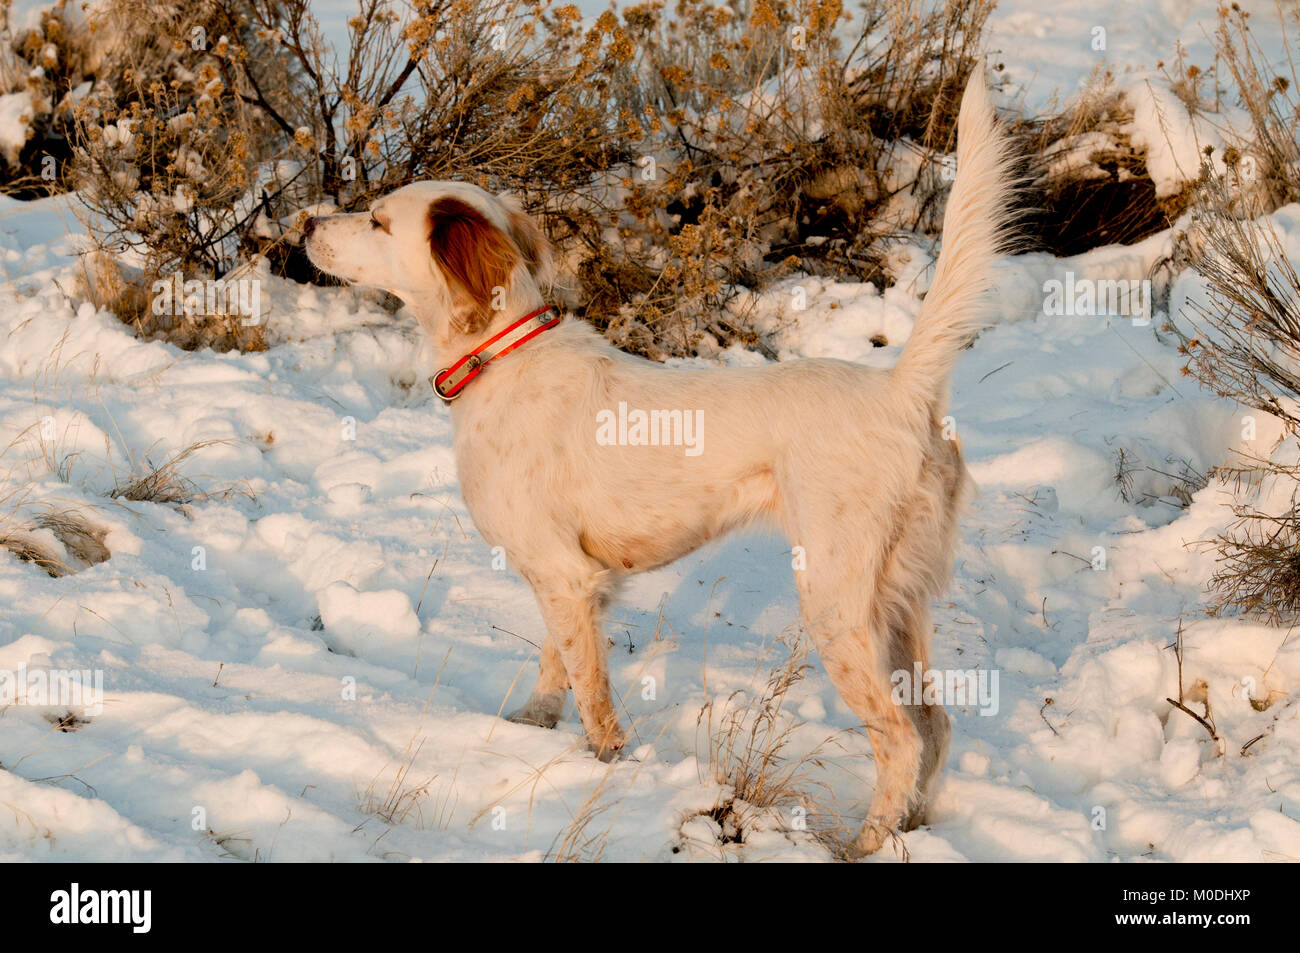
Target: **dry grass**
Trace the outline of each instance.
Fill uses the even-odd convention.
[[[0,488],[0,545],[25,561],[31,562],[53,577],[61,577],[105,561],[112,556],[105,543],[107,529],[94,520],[93,509],[80,502],[48,497],[33,499],[35,484],[30,479]],[[213,491],[200,490],[195,482],[181,473],[182,465],[203,448],[226,441],[199,441],[174,454],[158,466],[145,458],[108,493],[111,500],[158,503],[183,508],[191,504],[244,491],[231,487]],[[39,440],[39,455],[26,463],[43,464],[48,473],[67,483],[73,454],[60,456],[53,441]]]
[[[755,672],[756,693],[733,692],[724,700],[711,699],[701,708],[697,721],[697,759],[704,769],[700,782],[718,789],[718,797],[708,809],[682,817],[681,827],[699,823],[700,818],[715,834],[706,848],[713,857],[740,851],[749,833],[778,830],[793,838],[809,837],[840,861],[852,858],[852,836],[831,806],[832,796],[825,780],[835,757],[827,753],[835,736],[805,751],[798,736],[805,725],[785,709],[787,694],[810,667],[807,645],[800,639],[794,642],[788,657],[764,675],[761,669]],[[598,862],[605,859],[614,825],[628,808],[626,799],[640,774],[639,761],[630,772],[596,764],[600,777],[587,789],[568,826],[557,833],[545,856],[552,862]],[[675,854],[700,843],[699,838],[682,835],[670,848]],[[533,771],[534,788],[547,769],[561,758]],[[669,725],[666,720],[649,744],[656,746]]]
[[[243,492],[251,498],[251,494],[233,487],[204,491],[192,480],[181,472],[183,464],[195,454],[210,446],[228,443],[228,440],[207,440],[196,442],[178,451],[160,464],[155,464],[146,456],[142,462],[136,464],[130,474],[124,477],[110,493],[110,498],[180,507],[217,498],[227,498],[237,492]]]
[[[560,863],[598,863],[604,859],[614,819],[603,825],[595,823],[607,816],[613,804],[610,795],[616,771],[606,769],[575,811],[571,823],[558,833],[544,856],[545,861]]]
[[[1119,498],[1126,503],[1152,504],[1158,502],[1185,508],[1191,504],[1194,494],[1208,485],[1208,477],[1196,469],[1187,459],[1169,455],[1158,465],[1153,465],[1132,451],[1120,446],[1113,455],[1115,470],[1113,479]]]
[[[835,738],[827,738],[810,750],[802,751],[796,737],[804,724],[786,710],[787,694],[810,667],[808,644],[801,638],[793,644],[787,660],[771,668],[760,690],[752,696],[738,689],[721,704],[712,699],[702,709],[696,726],[703,731],[706,747],[700,762],[707,766],[708,780],[720,786],[720,796],[705,816],[718,825],[721,849],[744,843],[747,832],[756,827],[794,832],[800,829],[792,822],[797,808],[805,820],[805,831],[839,859],[847,858],[850,838],[832,805],[833,799],[826,782],[831,757],[826,750]]]
[[[384,771],[379,772],[359,794],[359,809],[364,813],[376,816],[390,824],[413,823],[422,829],[427,825],[423,807],[438,777],[434,776],[420,780],[413,780],[410,774],[424,742],[422,737],[418,742],[413,738],[404,751],[391,778],[383,782]],[[441,809],[434,818],[438,829],[444,829],[449,820],[448,813]]]
[[[50,475],[67,484],[77,453],[60,453],[56,439],[47,439],[41,424],[33,424],[15,436],[8,445],[0,449],[0,460],[9,459],[12,452],[26,447],[26,455],[10,465],[0,477],[0,547],[8,550],[20,559],[34,564],[53,577],[61,577],[105,561],[112,555],[104,543],[108,531],[96,521],[92,508],[77,500],[39,495],[38,482]]]
[[[0,502],[0,508],[7,510],[0,517],[0,547],[8,550],[21,560],[33,563],[52,577],[58,578],[106,561],[112,555],[105,544],[106,529],[96,524],[85,507],[43,501],[37,504],[7,506],[12,503],[22,504],[22,500],[14,500],[15,493],[11,490]]]
[[[358,794],[358,809],[363,813],[377,817],[390,825],[410,823],[422,829],[446,830],[450,825],[455,807],[455,775],[450,779],[438,797],[433,794],[437,775],[421,779],[412,778],[412,773],[425,739],[420,733],[451,653],[449,648],[432,686],[418,722],[401,755],[391,776],[385,781],[388,765],[381,769]],[[432,796],[435,801],[426,804]]]

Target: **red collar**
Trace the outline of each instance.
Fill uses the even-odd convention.
[[[563,316],[558,314],[549,318],[543,318],[551,309],[548,305],[517,321],[461,358],[449,367],[441,370],[429,380],[436,394],[446,403],[456,398],[470,381],[480,373],[490,361],[513,350],[542,332],[557,325]]]

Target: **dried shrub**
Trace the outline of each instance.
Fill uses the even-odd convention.
[[[1208,608],[1212,615],[1233,611],[1261,618],[1276,624],[1295,618],[1300,611],[1300,513],[1293,500],[1290,510],[1279,515],[1268,514],[1250,506],[1234,506],[1236,519],[1227,530],[1209,542],[1217,550],[1216,569],[1211,581],[1212,599]],[[1289,468],[1276,474],[1290,480],[1300,479],[1300,468]],[[1269,461],[1258,461],[1257,465],[1272,469],[1274,465]]]
[[[857,42],[844,53],[834,31],[845,14],[838,0],[679,0],[669,16],[660,1],[604,13],[585,30],[575,7],[520,0],[434,0],[403,9],[382,0],[361,0],[339,55],[327,47],[306,0],[202,0],[179,11],[150,0],[109,0],[100,24],[114,23],[92,91],[77,108],[75,183],[102,227],[101,247],[117,255],[132,251],[130,267],[86,284],[144,335],[165,337],[183,346],[262,347],[261,332],[233,328],[215,315],[154,315],[146,288],[180,270],[187,278],[220,279],[241,263],[265,259],[273,273],[319,281],[302,256],[298,227],[311,210],[361,209],[386,191],[420,178],[468,179],[493,190],[515,190],[568,253],[567,302],[627,349],[657,357],[693,353],[708,340],[766,347],[735,302],[738,287],[757,288],[794,270],[890,281],[879,243],[898,232],[934,231],[950,175],[942,160],[954,143],[957,100],[975,56],[992,0],[867,2]]]
[[[4,100],[1,108],[12,124],[9,128],[23,131],[23,139],[0,143],[0,191],[15,198],[32,199],[61,190],[70,149],[74,105],[102,65],[102,44],[76,2],[58,0],[40,12],[35,26],[18,30],[10,28],[12,0],[0,0],[0,96]]]
[[[1289,67],[1287,74],[1275,73],[1269,65],[1250,24],[1250,14],[1234,4],[1220,6],[1215,38],[1218,60],[1226,65],[1241,103],[1250,119],[1251,137],[1248,156],[1228,156],[1224,159],[1233,167],[1249,157],[1250,163],[1244,171],[1266,212],[1300,199],[1300,144],[1295,136],[1300,121],[1300,101],[1295,97],[1300,78],[1297,73],[1295,53],[1300,51],[1295,42],[1300,30],[1300,8],[1278,9],[1278,27],[1285,42]]]
[[[560,297],[624,349],[659,359],[737,343],[772,354],[750,315],[754,291],[795,272],[890,284],[896,242],[916,242],[937,231],[948,186],[960,91],[975,63],[993,0],[866,0],[850,46],[840,25],[850,17],[838,0],[660,0],[607,11],[585,27],[576,8],[537,0],[422,0],[406,7],[387,0],[359,0],[344,49],[330,50],[306,0],[202,0],[179,11],[151,0],[108,0],[95,49],[69,77],[93,68],[94,87],[77,105],[75,181],[100,224],[104,249],[136,259],[86,284],[143,334],[167,337],[182,346],[262,347],[262,330],[212,314],[154,315],[148,288],[171,273],[213,279],[260,268],[300,280],[325,280],[304,261],[298,228],[309,212],[362,209],[380,195],[418,178],[460,179],[519,194],[564,252]],[[1103,71],[1070,107],[1014,126],[1033,159],[1027,231],[1059,255],[1146,237],[1182,213],[1187,196],[1159,198],[1131,137],[1132,110]],[[1260,175],[1273,205],[1293,195],[1292,80],[1267,76],[1242,12],[1224,9],[1218,43],[1255,127]],[[1167,75],[1190,111],[1202,101],[1213,72],[1184,64],[1180,51]]]
[[[1179,349],[1188,359],[1184,371],[1216,394],[1280,418],[1293,441],[1300,426],[1300,363],[1300,279],[1277,234],[1265,219],[1240,218],[1230,207],[1234,198],[1229,186],[1207,169],[1201,186],[1202,204],[1196,215],[1203,242],[1195,266],[1207,283],[1206,303],[1192,302],[1169,328],[1183,341]],[[1220,555],[1211,583],[1214,612],[1234,609],[1278,620],[1300,608],[1300,549],[1300,514],[1295,490],[1300,490],[1300,466],[1240,453],[1232,464],[1216,469],[1219,476],[1234,479],[1239,489],[1278,480],[1294,485],[1289,510],[1279,514],[1263,512],[1251,504],[1235,504],[1233,525],[1210,542]]]
[[[1188,360],[1183,371],[1219,395],[1279,417],[1293,434],[1300,425],[1295,402],[1300,396],[1300,280],[1279,236],[1266,219],[1242,218],[1232,208],[1234,196],[1230,183],[1207,169],[1199,186],[1199,203],[1193,218],[1200,240],[1200,251],[1194,266],[1207,282],[1207,305],[1192,301],[1181,316],[1186,327],[1175,324],[1169,328],[1183,338],[1180,350]]]
[[[1114,85],[1113,74],[1099,69],[1079,94],[1062,109],[1011,124],[1011,133],[1025,157],[1024,213],[1019,224],[1025,250],[1045,251],[1058,256],[1072,256],[1102,245],[1133,243],[1168,227],[1186,209],[1187,199],[1183,193],[1161,199],[1146,167],[1146,155],[1131,142],[1132,107]]]
[[[145,337],[161,337],[187,348],[207,346],[256,350],[266,347],[262,330],[220,310],[160,308],[154,285],[179,275],[188,281],[228,277],[251,250],[244,237],[260,225],[265,211],[258,197],[287,173],[283,164],[275,162],[271,123],[226,89],[219,69],[222,55],[229,55],[231,43],[217,32],[223,24],[214,5],[201,2],[182,8],[149,0],[111,0],[92,14],[92,26],[104,36],[102,61],[94,86],[76,105],[71,180],[84,207],[82,219],[101,253],[83,263],[83,278],[92,300],[113,310]],[[260,59],[275,64],[278,55],[271,37],[235,36]],[[286,63],[280,62],[281,76],[289,75]]]
[[[1177,337],[1186,362],[1184,373],[1218,395],[1279,418],[1285,430],[1282,454],[1266,457],[1243,452],[1214,472],[1237,487],[1239,499],[1264,489],[1282,489],[1289,501],[1280,512],[1267,512],[1252,502],[1234,504],[1234,520],[1226,530],[1204,544],[1217,551],[1217,566],[1210,583],[1212,612],[1239,611],[1279,622],[1300,610],[1300,508],[1297,504],[1300,472],[1292,456],[1300,421],[1300,277],[1280,237],[1263,215],[1279,204],[1300,198],[1300,154],[1295,137],[1296,102],[1291,96],[1295,80],[1270,74],[1260,58],[1244,12],[1222,7],[1217,38],[1252,124],[1252,150],[1225,154],[1226,174],[1220,174],[1206,161],[1197,184],[1192,217],[1181,251],[1205,280],[1205,302],[1193,299],[1165,329]]]
[[[942,160],[955,143],[955,112],[992,4],[983,0],[950,0],[940,5],[872,0],[865,5],[858,40],[846,53],[840,47],[835,28],[846,15],[838,0],[763,0],[716,5],[698,0],[679,0],[669,17],[659,2],[624,9],[624,30],[637,55],[618,91],[621,110],[644,124],[637,163],[623,172],[624,198],[599,235],[578,228],[581,247],[579,311],[625,349],[655,357],[692,354],[707,342],[763,348],[737,295],[742,288],[756,289],[795,271],[890,282],[879,243],[898,232],[934,231],[951,176]]]
[[[64,112],[75,117],[72,176],[105,257],[86,269],[93,299],[112,308],[145,336],[161,336],[183,346],[263,347],[262,331],[213,313],[155,314],[149,288],[179,271],[188,279],[217,279],[264,258],[274,274],[320,281],[301,253],[298,227],[309,211],[364,208],[380,194],[419,178],[469,179],[490,189],[516,191],[568,251],[570,303],[628,349],[656,356],[692,353],[706,338],[765,347],[742,314],[726,310],[740,285],[756,288],[795,269],[886,280],[876,242],[899,229],[933,229],[946,181],[935,156],[952,145],[957,94],[970,68],[992,0],[948,0],[936,10],[920,0],[868,2],[858,42],[844,55],[833,32],[844,13],[838,0],[738,0],[728,5],[680,0],[670,17],[657,1],[604,14],[585,30],[575,7],[520,0],[434,0],[403,8],[383,0],[360,0],[345,50],[329,50],[306,0],[201,0],[182,9],[150,0],[108,0],[59,59],[68,66],[51,88],[79,84]],[[40,52],[49,36],[74,36],[57,15],[23,46]],[[658,158],[664,174],[645,176],[647,161]]]
[[[263,260],[273,273],[302,280],[315,276],[301,250],[299,227],[310,212],[363,209],[378,196],[418,178],[466,178],[492,189],[575,196],[622,155],[605,77],[628,52],[605,22],[583,32],[575,9],[513,0],[434,0],[403,9],[384,0],[362,0],[348,25],[349,47],[335,56],[304,0],[202,0],[181,11],[146,0],[112,0],[104,14],[115,22],[147,23],[148,35],[124,29],[109,59],[132,64],[98,86],[78,110],[76,182],[109,252],[132,251],[141,263],[139,274],[103,282],[110,290],[124,284],[137,291],[106,296],[144,334],[165,336],[181,345],[262,346],[260,331],[243,331],[211,314],[156,316],[139,290],[181,271],[187,279],[223,279]]]

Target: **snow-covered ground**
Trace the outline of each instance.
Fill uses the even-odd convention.
[[[81,230],[63,198],[23,204],[0,199],[0,480],[22,488],[19,513],[76,512],[105,530],[110,559],[58,579],[0,549],[0,670],[101,670],[103,708],[58,731],[65,710],[14,704],[0,710],[0,860],[505,860],[567,855],[615,860],[830,859],[825,846],[786,817],[754,814],[740,843],[726,843],[705,813],[723,796],[709,769],[709,716],[758,695],[800,633],[787,543],[757,534],[720,542],[669,568],[633,579],[607,623],[612,671],[635,757],[606,767],[585,751],[573,708],[555,732],[513,725],[497,717],[527,696],[543,631],[530,591],[479,539],[457,492],[448,416],[427,385],[431,357],[408,315],[391,316],[352,291],[270,283],[272,348],[259,354],[191,352],[137,340],[115,317],[76,299],[74,258]],[[1168,244],[1167,235],[1065,261],[1026,255],[1002,267],[999,320],[963,357],[954,382],[953,419],[981,494],[965,520],[950,601],[935,606],[934,667],[999,672],[997,713],[953,706],[954,744],[929,824],[874,859],[951,860],[1300,860],[1300,648],[1284,629],[1206,615],[1204,589],[1214,558],[1195,544],[1227,523],[1227,489],[1213,482],[1184,505],[1174,487],[1184,468],[1203,473],[1240,447],[1270,453],[1280,428],[1259,413],[1249,441],[1242,408],[1200,392],[1158,330],[1164,318],[1044,315],[1044,281],[1142,277]],[[889,290],[803,279],[770,290],[761,301],[785,358],[806,355],[892,364],[918,310],[922,277]],[[817,754],[803,772],[828,786],[824,806],[851,826],[864,810],[874,772],[869,744],[815,660],[785,707],[796,720],[787,755]],[[109,498],[130,473],[205,440],[181,471],[210,497],[182,508]],[[1179,665],[1171,647],[1182,628],[1184,688],[1205,680],[1221,742],[1165,700],[1178,694]],[[1300,262],[1300,205],[1272,217]],[[1144,17],[1175,35],[1188,25],[1154,2]],[[1184,273],[1169,296],[1174,309],[1200,286]],[[1012,2],[994,28],[1008,30],[1031,6]],[[1133,477],[1124,501],[1115,477],[1121,450]],[[808,309],[792,311],[793,284],[806,290]],[[730,351],[722,361],[762,360]]]

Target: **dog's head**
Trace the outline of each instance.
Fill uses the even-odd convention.
[[[497,314],[540,301],[540,289],[552,279],[553,267],[550,247],[539,227],[511,195],[494,195],[470,184],[453,182],[419,182],[401,188],[376,201],[368,212],[332,215],[309,219],[305,228],[305,251],[316,268],[342,279],[387,290],[410,304],[428,331],[445,340],[451,336],[481,334]]]

